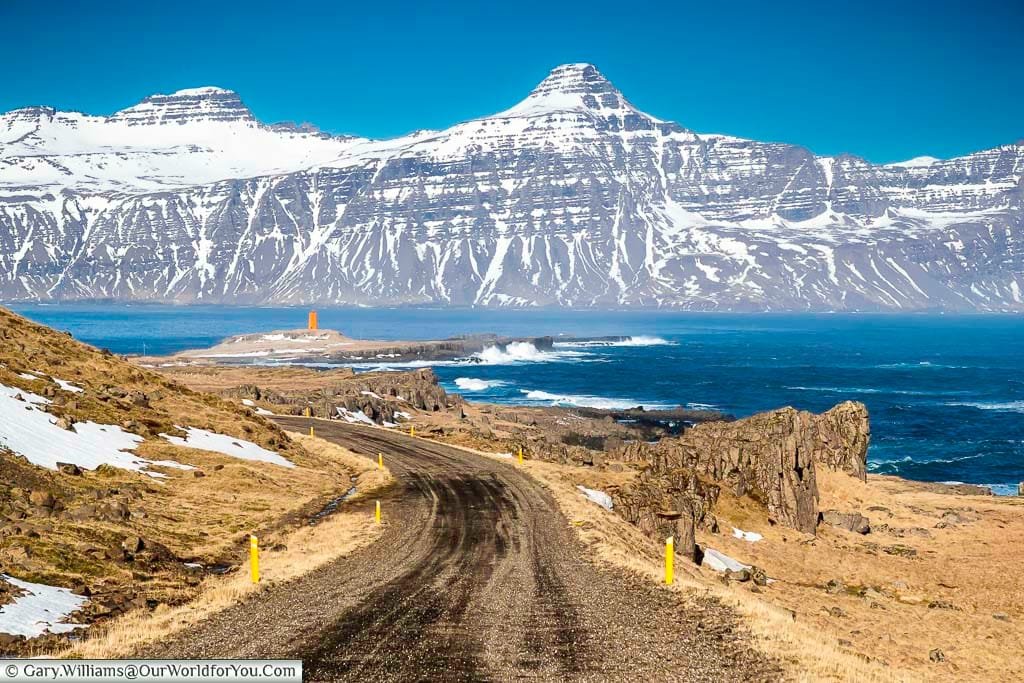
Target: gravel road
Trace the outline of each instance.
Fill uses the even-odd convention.
[[[515,679],[572,681],[773,680],[779,676],[776,666],[751,650],[730,611],[713,600],[683,605],[673,593],[627,575],[599,569],[585,561],[585,552],[546,491],[513,466],[420,439],[383,430],[319,421],[317,435],[373,457],[381,451],[397,483],[381,498],[386,530],[380,541],[289,583],[273,587],[217,615],[177,639],[142,652],[147,657],[293,657],[303,659],[306,681],[389,680],[501,681]],[[282,418],[283,426],[304,431],[309,421]],[[373,501],[352,502],[372,514]]]

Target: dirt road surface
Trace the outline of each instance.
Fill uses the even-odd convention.
[[[674,594],[648,582],[594,567],[550,495],[511,463],[507,464],[423,440],[384,430],[317,421],[317,435],[373,457],[381,451],[397,482],[381,498],[386,529],[381,541],[286,584],[274,586],[221,613],[173,641],[148,649],[143,655],[153,657],[293,657],[303,659],[307,681],[501,681],[519,679],[554,681],[644,681],[773,680],[780,676],[774,664],[752,651],[730,611],[714,601],[681,604]],[[307,420],[282,418],[284,427],[305,431]],[[372,515],[373,500],[354,501]]]

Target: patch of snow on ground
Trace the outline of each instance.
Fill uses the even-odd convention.
[[[366,390],[359,392],[363,395],[369,396],[376,399],[381,400],[385,400],[376,393],[372,391]]]
[[[272,412],[256,405],[255,402],[250,399],[243,399],[242,401],[243,405],[254,409],[254,412],[259,415],[275,415]]]
[[[410,413],[403,411],[395,411],[394,415],[407,420],[412,419],[412,415]]]
[[[201,450],[220,453],[229,456],[245,460],[265,462],[291,468],[295,465],[285,458],[274,452],[265,449],[249,441],[192,427],[177,427],[188,433],[185,438],[163,434],[159,435],[172,444]]]
[[[12,601],[0,607],[0,633],[23,636],[27,638],[32,638],[48,633],[65,633],[81,627],[81,625],[62,623],[67,616],[79,609],[87,602],[87,598],[73,594],[69,589],[19,580],[5,574],[0,575],[0,579],[25,592]]]
[[[609,510],[613,510],[613,503],[612,499],[607,493],[600,491],[591,489],[578,485],[577,489],[581,491],[589,500]]]
[[[337,411],[340,418],[351,424],[354,423],[362,423],[372,425],[376,424],[361,410],[351,411],[342,407],[338,407]]]
[[[69,392],[74,393],[82,393],[84,389],[67,381],[60,379],[56,377],[51,377],[60,387],[62,389]]]
[[[759,533],[750,531],[744,531],[738,528],[733,527],[732,532],[734,537],[750,542],[756,542],[762,540],[763,536]]]
[[[28,373],[19,373],[19,377],[23,379],[30,380],[37,380],[42,379],[34,374]]]
[[[146,471],[147,467],[154,465],[189,468],[179,463],[154,462],[137,456],[130,452],[144,440],[141,436],[126,432],[117,426],[86,422],[75,423],[71,431],[56,426],[56,418],[38,407],[50,402],[46,399],[31,393],[0,385],[0,446],[24,457],[37,466],[57,471],[57,462],[72,463],[84,469],[93,470],[102,464],[140,472],[159,479],[165,475]],[[19,394],[24,400],[16,399]]]
[[[750,565],[743,564],[725,554],[710,548],[705,548],[701,566],[707,567],[715,571],[721,572],[730,571],[739,571],[743,569],[751,569]]]

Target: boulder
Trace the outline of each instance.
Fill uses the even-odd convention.
[[[635,480],[613,493],[614,510],[646,534],[661,541],[673,535],[677,554],[696,561],[695,531],[701,528],[711,531],[717,524],[711,511],[718,498],[720,491],[719,486],[705,481],[692,470],[681,468],[658,474],[646,469]]]
[[[30,493],[29,500],[31,504],[36,507],[52,509],[56,505],[56,500],[50,491],[35,490]]]
[[[73,476],[81,476],[82,472],[81,468],[74,464],[70,463],[57,462],[56,464],[58,469],[61,473]]]
[[[0,632],[0,647],[9,647],[25,640],[24,636],[11,634]]]
[[[127,537],[122,541],[121,546],[122,549],[127,556],[131,556],[141,551],[145,548],[145,542],[141,537],[132,535]]]
[[[127,504],[121,501],[115,500],[104,503],[99,508],[99,516],[104,519],[110,521],[123,521],[131,518],[131,511]]]
[[[67,517],[74,521],[82,522],[91,520],[97,518],[97,508],[93,505],[86,504],[70,509],[67,513]]]
[[[834,510],[828,510],[821,513],[820,518],[821,522],[856,533],[863,534],[868,534],[871,529],[869,520],[861,514],[855,512],[849,513],[845,513]]]

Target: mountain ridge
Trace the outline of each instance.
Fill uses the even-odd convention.
[[[802,146],[695,132],[641,112],[590,63],[559,66],[512,108],[436,131],[422,131],[386,140],[327,135],[310,128],[260,123],[234,91],[208,86],[152,96],[107,118],[55,112],[33,128],[16,111],[0,115],[0,298],[11,300],[100,299],[187,302],[371,305],[432,304],[505,306],[658,307],[704,310],[1024,310],[1024,259],[1021,246],[1024,144],[1014,143],[951,159],[918,158],[893,164],[872,164],[855,155],[817,156]]]

